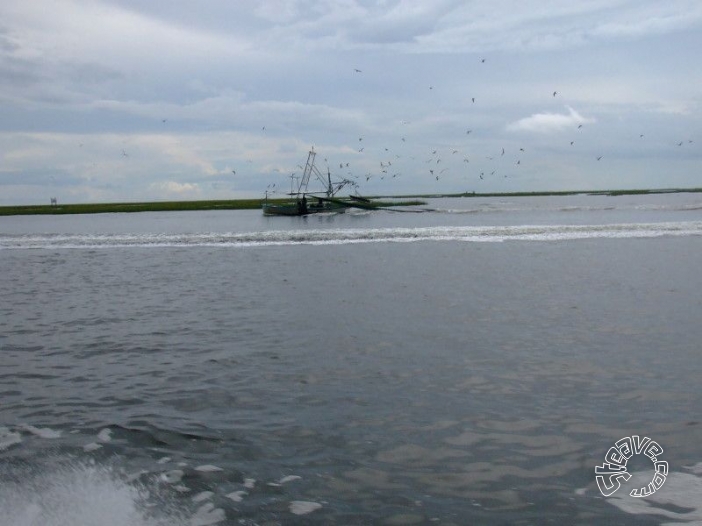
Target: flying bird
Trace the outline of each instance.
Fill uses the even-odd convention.
[[[557,95],[557,91],[554,91],[553,93],[553,97],[555,97]]]
[[[358,73],[362,73],[362,70],[358,69],[355,68],[354,71]]]

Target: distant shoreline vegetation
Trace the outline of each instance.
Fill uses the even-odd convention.
[[[261,208],[262,199],[251,199],[182,201],[166,201],[122,203],[64,204],[0,206],[0,216],[23,215],[116,213],[174,211],[231,210],[253,210]],[[427,204],[420,199],[438,198],[513,197],[558,196],[579,195],[597,195],[614,196],[671,193],[701,193],[702,188],[677,189],[613,190],[589,191],[547,191],[486,193],[470,192],[443,194],[415,194],[395,196],[368,196],[373,199],[384,199],[371,202],[371,206],[385,207],[398,206],[414,206]],[[285,203],[290,199],[268,199],[268,203]]]

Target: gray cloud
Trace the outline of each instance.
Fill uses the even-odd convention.
[[[698,87],[702,76],[695,53],[701,44],[702,4],[689,0],[654,1],[596,0],[587,3],[486,1],[348,0],[341,2],[285,0],[262,2],[212,0],[205,8],[189,2],[118,0],[53,2],[38,0],[30,4],[15,2],[0,4],[0,152],[5,178],[0,178],[0,195],[29,200],[36,192],[24,191],[16,176],[51,189],[53,183],[39,175],[48,169],[74,199],[127,199],[167,192],[179,197],[229,197],[247,192],[258,195],[268,183],[284,184],[313,143],[331,169],[358,179],[367,193],[433,191],[558,189],[614,183],[601,172],[614,165],[630,179],[613,182],[650,184],[658,171],[683,181],[702,141]],[[430,170],[429,160],[443,169],[439,182]],[[604,151],[611,165],[590,162]],[[497,177],[479,179],[481,172]]]

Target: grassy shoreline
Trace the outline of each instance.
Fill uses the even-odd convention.
[[[0,206],[0,216],[23,215],[117,213],[168,211],[236,210],[252,210],[261,208],[262,199],[235,199],[233,200],[173,201],[108,203],[43,205]],[[382,200],[372,202],[376,206],[409,206],[426,204],[418,199],[453,197],[451,198],[497,197],[565,196],[572,195],[604,195],[613,196],[670,193],[701,193],[702,188],[677,188],[673,189],[649,189],[582,191],[561,191],[486,193],[426,194],[417,194],[394,196],[370,196]],[[268,199],[273,203],[285,203],[287,199]]]

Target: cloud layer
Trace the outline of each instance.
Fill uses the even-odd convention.
[[[37,0],[31,3],[5,2],[0,7],[0,205],[35,201],[63,191],[62,201],[121,200],[148,198],[224,198],[260,195],[269,183],[284,188],[313,143],[325,165],[342,177],[354,178],[366,193],[536,190],[607,187],[698,186],[688,167],[700,158],[700,63],[695,53],[702,45],[702,4],[694,1],[597,0],[585,3],[531,0],[516,4],[508,1],[412,0],[361,1],[283,0],[256,3],[213,0],[206,8],[187,2],[156,0],[145,5],[131,0]],[[604,154],[610,165],[595,161]]]

